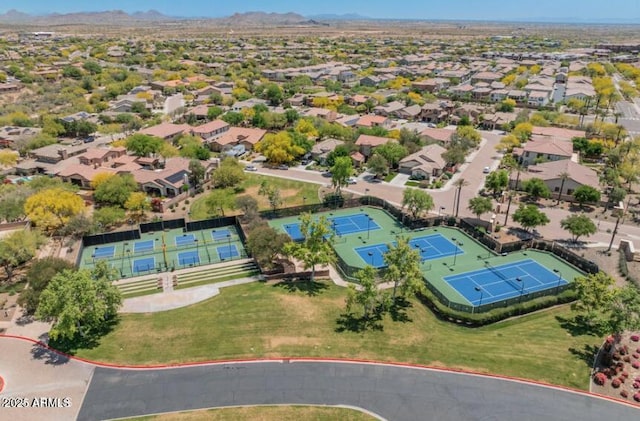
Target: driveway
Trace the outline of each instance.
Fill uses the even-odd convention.
[[[347,405],[365,409],[387,420],[410,421],[426,419],[444,421],[475,420],[567,420],[600,421],[604,419],[621,420],[637,419],[640,413],[639,409],[580,393],[515,381],[434,370],[372,364],[329,362],[255,362],[212,365],[160,370],[123,370],[100,368],[96,369],[78,418],[84,420],[107,419],[203,408],[246,405],[304,404],[313,405]]]

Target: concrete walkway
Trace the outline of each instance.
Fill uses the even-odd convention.
[[[254,276],[216,283],[202,286],[171,291],[127,299],[124,300],[120,313],[145,313],[165,311],[188,306],[208,299],[218,295],[221,288],[249,283],[258,281],[260,277]]]

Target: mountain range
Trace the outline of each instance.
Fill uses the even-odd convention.
[[[76,24],[99,25],[122,25],[143,24],[151,22],[198,20],[199,21],[210,21],[215,24],[226,26],[236,25],[241,26],[326,25],[325,21],[386,20],[368,17],[353,13],[345,14],[319,14],[306,17],[296,13],[270,13],[256,11],[252,12],[240,13],[225,17],[183,17],[169,16],[155,10],[141,11],[128,14],[121,10],[115,10],[95,12],[82,12],[61,14],[55,13],[44,15],[32,15],[12,9],[0,15],[0,23],[5,24],[39,25],[50,26]],[[601,24],[640,24],[640,18],[600,19],[579,19],[568,17],[532,17],[525,19],[515,19],[510,22],[552,23]]]

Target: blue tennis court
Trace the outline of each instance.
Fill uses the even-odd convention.
[[[145,272],[150,271],[155,269],[155,257],[146,257],[142,258],[134,259],[132,265],[132,272],[135,273]]]
[[[454,255],[463,255],[464,251],[441,234],[427,235],[429,236],[417,237],[409,240],[409,245],[414,249],[418,251],[422,261],[437,259]],[[375,245],[360,247],[355,249],[359,256],[364,260],[366,264],[373,266],[377,268],[386,267],[383,256],[388,250],[387,244],[377,244]],[[397,242],[393,242],[392,245],[395,246]]]
[[[134,243],[134,253],[139,253],[153,251],[154,249],[154,240],[146,240],[142,241],[138,241]]]
[[[362,213],[352,215],[332,217],[328,218],[329,225],[335,234],[340,235],[346,235],[360,232],[377,230],[382,228],[368,214]],[[304,239],[300,229],[301,223],[285,224],[284,228],[288,235],[295,241],[300,241]]]
[[[198,251],[192,250],[194,251],[186,251],[177,253],[178,259],[178,264],[182,266],[199,264],[200,262]]]
[[[445,281],[465,298],[473,306],[492,303],[539,291],[555,288],[568,283],[562,276],[561,272],[553,272],[532,259],[527,259],[520,261],[497,266],[485,264],[485,268],[450,276],[444,277]]]
[[[211,233],[212,237],[214,241],[218,241],[225,240],[232,235],[230,230],[226,229],[222,229],[218,230],[213,230]]]
[[[196,241],[195,234],[184,234],[181,236],[176,236],[175,238],[175,242],[176,246],[182,246],[195,245]]]
[[[99,246],[101,247],[96,247],[92,256],[95,259],[107,258],[111,258],[114,257],[115,251],[115,246]]]
[[[233,244],[229,245],[221,246],[217,247],[217,251],[219,255],[221,260],[225,260],[232,259],[239,256],[239,253],[237,247]]]

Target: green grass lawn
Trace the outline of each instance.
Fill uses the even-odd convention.
[[[208,410],[193,411],[135,418],[128,419],[131,421],[220,421],[296,421],[300,420],[311,421],[332,421],[336,420],[347,421],[370,421],[376,418],[353,409],[330,407],[298,406],[257,406],[254,407],[220,408]]]
[[[239,185],[246,190],[236,195],[249,195],[257,199],[261,210],[271,209],[270,208],[267,198],[258,195],[258,190],[262,181],[265,180],[271,185],[279,188],[284,202],[281,207],[290,207],[305,204],[314,204],[320,202],[318,192],[320,185],[301,181],[284,179],[253,174],[246,174],[246,180]],[[192,203],[190,209],[191,214],[190,217],[193,220],[206,219],[216,215],[215,211],[212,213],[207,209],[205,203],[207,195],[206,194]],[[225,213],[233,214],[233,209],[225,209]]]
[[[189,307],[160,313],[123,315],[118,325],[90,349],[66,349],[81,357],[105,362],[133,364],[172,363],[222,359],[297,356],[353,358],[418,363],[514,376],[584,389],[588,387],[590,366],[594,350],[601,342],[601,338],[581,334],[563,327],[562,319],[572,317],[567,306],[553,308],[515,319],[480,328],[467,328],[438,320],[432,312],[414,299],[406,312],[408,322],[393,321],[386,315],[379,330],[356,331],[342,317],[347,290],[328,283],[317,283],[311,293],[304,283],[275,285],[255,282],[222,290],[220,295],[209,300]]]

